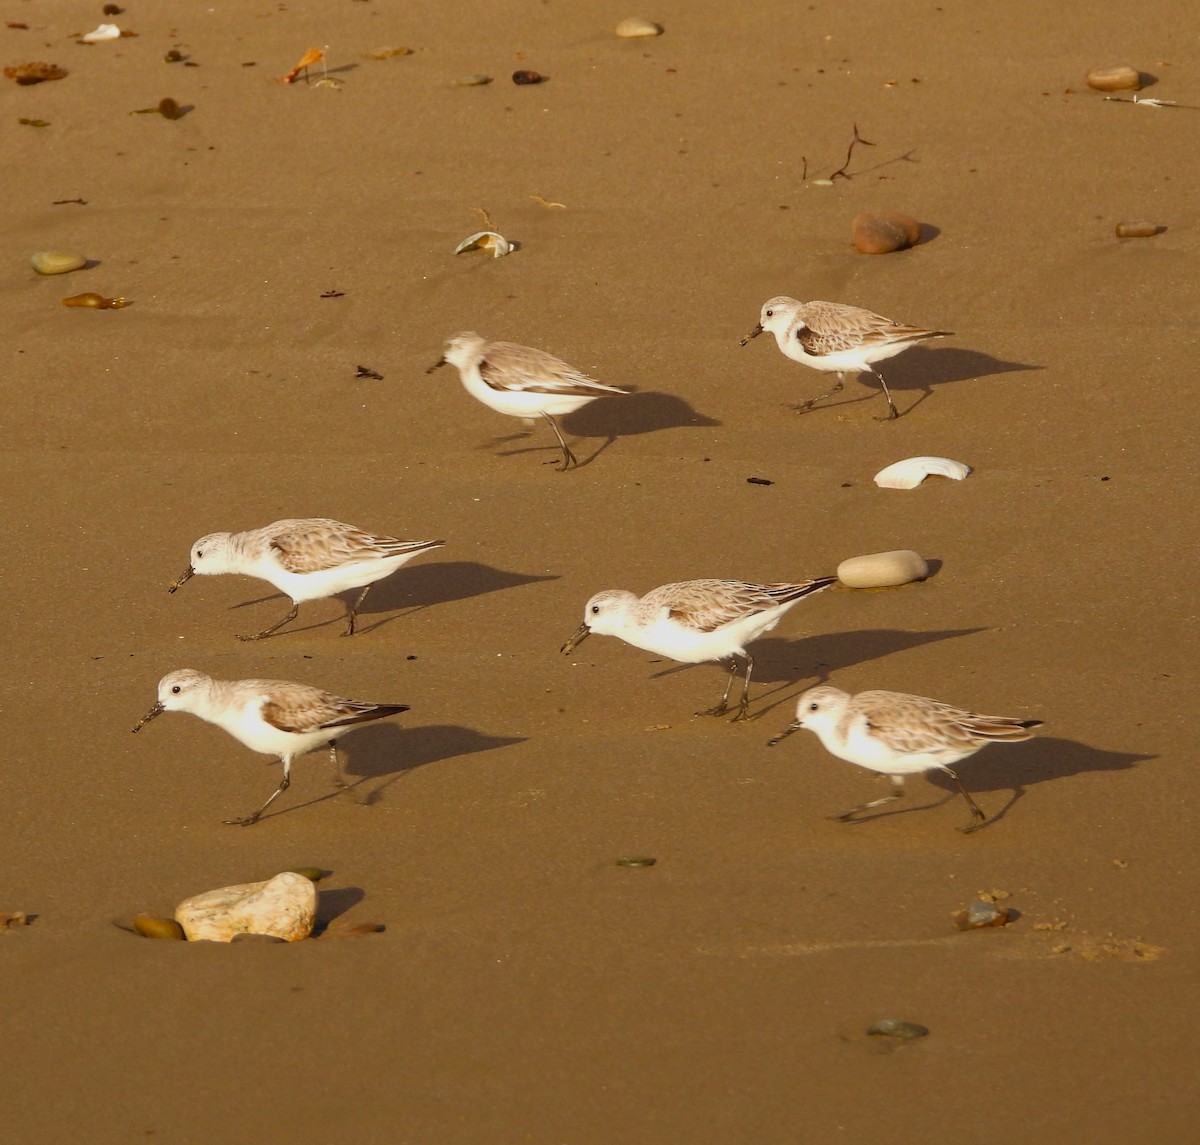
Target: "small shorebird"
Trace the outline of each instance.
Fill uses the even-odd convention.
[[[983,715],[928,698],[883,690],[871,690],[851,695],[835,687],[823,685],[808,690],[799,697],[796,720],[769,744],[773,746],[801,727],[814,732],[828,751],[844,760],[890,777],[893,787],[891,794],[848,810],[836,818],[849,822],[858,814],[902,797],[906,775],[937,769],[951,778],[970,808],[972,821],[958,830],[969,834],[988,820],[949,765],[972,756],[989,742],[1018,742],[1030,739],[1042,721]]]
[[[798,405],[797,410],[803,411],[842,390],[846,372],[871,373],[881,385],[889,406],[888,420],[896,418],[898,414],[886,382],[871,365],[900,353],[916,342],[951,335],[949,331],[930,330],[898,323],[862,308],[825,301],[801,302],[788,296],[777,296],[763,304],[759,322],[739,343],[743,346],[766,330],[772,332],[781,351],[790,358],[814,369],[838,374],[837,384],[826,393]]]
[[[239,533],[219,532],[200,538],[192,547],[190,563],[182,575],[167,588],[171,594],[193,576],[237,573],[265,580],[292,599],[292,609],[282,620],[259,633],[237,637],[241,640],[257,640],[269,636],[297,617],[299,604],[361,587],[362,591],[349,610],[345,636],[354,635],[357,613],[373,583],[391,574],[417,554],[444,545],[445,541],[407,541],[368,532],[331,519],[284,519],[263,527]]]
[[[289,787],[292,759],[328,744],[339,786],[346,786],[338,764],[336,737],[353,726],[407,711],[409,705],[379,704],[348,700],[309,685],[285,681],[258,679],[223,681],[191,669],[181,669],[164,676],[158,684],[158,700],[132,730],[136,732],[164,711],[186,711],[220,727],[253,751],[280,757],[284,776],[275,791],[251,815],[223,821],[229,825],[253,825],[272,802]]]
[[[728,709],[731,689],[738,670],[738,655],[745,659],[744,685],[733,721],[745,720],[748,715],[748,696],[753,660],[744,646],[774,628],[785,613],[802,599],[835,584],[837,577],[823,577],[797,582],[758,584],[728,580],[706,579],[661,585],[640,598],[625,590],[604,590],[586,602],[584,623],[559,651],[568,654],[591,633],[616,636],[634,646],[685,663],[729,660],[730,672],[722,699],[716,707],[695,714],[723,715]]]
[[[489,342],[477,333],[465,332],[454,335],[447,343],[442,357],[425,372],[430,373],[445,364],[456,366],[464,389],[479,401],[500,413],[521,418],[530,423],[537,416],[544,418],[554,431],[562,451],[561,472],[577,466],[578,462],[559,429],[554,417],[568,414],[603,396],[628,394],[626,390],[600,383],[588,377],[561,360],[543,351],[507,342]]]

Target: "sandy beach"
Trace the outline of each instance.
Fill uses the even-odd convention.
[[[29,86],[0,78],[3,187],[2,577],[11,649],[0,682],[6,729],[0,910],[30,919],[0,932],[9,1029],[0,1056],[13,1138],[33,1142],[383,1142],[417,1145],[823,1145],[828,1142],[1184,1142],[1194,1135],[1198,966],[1192,716],[1196,699],[1195,496],[1200,40],[1192,4],[998,5],[668,2],[639,11],[600,2],[136,4],[108,17],[98,4],[15,0],[0,27],[3,67],[56,63],[66,76]],[[741,724],[691,715],[720,696],[720,665],[682,666],[601,635],[561,656],[591,594],[705,577],[774,582],[831,574],[846,557],[895,549],[921,552],[934,575],[894,590],[829,590],[802,602],[754,646],[753,718]],[[856,825],[834,816],[886,792],[887,781],[833,757],[806,731],[768,748],[813,684],[914,693],[1046,725],[1030,743],[990,746],[958,771],[991,822],[965,836],[963,801],[945,776],[913,777],[907,799]],[[412,710],[345,737],[349,792],[332,788],[322,752],[296,761],[292,786],[250,829],[222,824],[267,797],[280,768],[200,719],[170,712],[132,736],[164,673],[188,666],[221,678],[291,679]],[[375,585],[348,640],[343,599],[312,602],[276,637],[239,643],[289,607],[268,583],[201,576],[169,595],[197,537],[292,517],[330,517],[393,536],[448,542]],[[783,356],[768,335],[739,346],[773,295],[846,302],[913,325],[954,332],[881,364],[901,416],[893,421],[869,376],[804,414],[794,409],[832,380]],[[554,435],[486,409],[434,361],[461,330],[544,349],[630,396],[605,398],[560,420],[581,467],[559,474]],[[150,942],[117,925],[207,890],[300,866],[323,867],[317,938],[290,944]],[[853,217],[900,210],[923,224],[915,248],[873,257],[850,244]],[[970,477],[887,491],[871,480],[888,463],[926,453],[967,462]],[[1087,88],[1087,69],[1120,63],[1144,72],[1146,108]],[[1014,913],[1010,926],[960,933],[952,916],[984,894]],[[44,277],[29,266],[35,251],[79,252],[85,268]],[[929,1028],[918,1041],[868,1037],[870,1023],[893,1017]],[[485,228],[518,244],[506,258],[454,247]],[[660,23],[661,36],[622,40],[613,28],[631,14]],[[127,300],[120,310],[62,306],[81,291]],[[92,45],[78,39],[103,21],[137,34]],[[293,84],[277,82],[312,47],[326,56]],[[1118,222],[1158,223],[1154,237],[1117,239]],[[337,929],[374,922],[383,932],[339,939]],[[182,115],[133,115],[170,97]]]

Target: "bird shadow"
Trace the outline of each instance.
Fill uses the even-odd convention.
[[[924,645],[975,634],[987,629],[977,628],[917,632],[889,629],[871,629],[819,635],[796,639],[769,637],[754,642],[750,647],[754,660],[751,688],[751,721],[757,720],[780,706],[792,702],[807,688],[828,682],[833,674],[856,664],[868,662]],[[655,679],[701,665],[679,664],[652,674]]]
[[[473,598],[530,584],[559,579],[557,574],[525,574],[471,561],[426,562],[409,569],[401,577],[385,579],[373,586],[364,603],[363,612],[374,614],[402,610],[402,615],[435,605]],[[398,616],[390,616],[359,630],[368,631],[394,620]]]
[[[952,767],[971,795],[1005,790],[1010,794],[1007,802],[997,810],[985,809],[987,820],[977,830],[984,830],[1005,818],[1032,785],[1088,772],[1126,770],[1160,757],[1154,754],[1140,754],[1108,751],[1061,738],[1037,737],[1023,744],[990,744],[978,754]],[[865,823],[892,816],[933,810],[962,797],[951,779],[936,769],[924,773],[926,781],[943,792],[942,797],[926,803],[891,806],[887,809],[845,820],[849,824]]]
[[[919,392],[919,396],[899,412],[899,417],[904,417],[932,395],[937,386],[1010,373],[1046,369],[1043,365],[1008,361],[977,351],[953,347],[916,345],[881,367],[880,371],[893,394]],[[880,391],[876,381],[867,373],[857,376],[869,390],[861,393],[851,392],[837,400],[820,402],[810,407],[796,407],[797,412],[805,413],[873,400]],[[854,379],[851,375],[846,378],[848,383]]]
[[[597,400],[559,419],[563,432],[575,438],[600,438],[604,439],[592,453],[580,459],[574,468],[583,468],[589,465],[620,438],[678,428],[720,426],[721,422],[697,411],[681,398],[672,394],[653,392],[631,392],[623,396]],[[504,451],[501,456],[552,449],[560,455],[556,442],[545,445],[536,445]],[[526,435],[517,434],[496,440],[494,444]]]
[[[324,793],[264,814],[261,821],[298,811],[333,799],[349,797],[362,806],[370,806],[380,801],[386,789],[418,768],[446,760],[522,743],[527,737],[490,735],[460,725],[433,725],[405,727],[389,723],[373,723],[355,730],[353,738],[337,744],[343,760],[343,774],[348,782]],[[314,762],[323,757],[329,759],[323,748],[312,753]],[[358,790],[376,780],[364,793]]]
[[[448,562],[428,562],[406,570],[396,577],[389,577],[373,585],[358,615],[357,634],[370,632],[406,615],[434,605],[467,599],[532,583],[558,579],[557,575],[524,574],[497,568],[473,561],[452,561]],[[271,636],[277,636],[310,631],[345,622],[344,614],[307,623],[298,623],[301,617]],[[287,600],[283,594],[273,593],[230,605],[230,612],[276,600]],[[361,590],[355,589],[335,596],[348,607]],[[362,617],[382,613],[392,613],[370,624],[362,624]],[[318,602],[306,602],[300,608],[315,608]]]

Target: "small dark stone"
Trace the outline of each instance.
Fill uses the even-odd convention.
[[[760,477],[747,477],[747,483],[765,486],[769,486],[774,484],[773,480]]]
[[[518,85],[524,85],[539,84],[544,82],[550,77],[544,76],[537,72],[532,70],[518,70],[512,74],[512,81]]]
[[[649,867],[655,865],[656,859],[652,857],[621,857],[616,860],[616,865],[629,868],[640,868]]]

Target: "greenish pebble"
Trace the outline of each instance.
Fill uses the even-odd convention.
[[[43,275],[51,275],[65,273],[84,267],[88,260],[83,256],[75,253],[65,252],[44,251],[35,253],[31,258],[31,265],[36,272]]]
[[[318,882],[334,873],[330,870],[310,866],[304,867],[290,868],[291,873],[299,874],[313,882]]]
[[[623,867],[636,868],[649,867],[655,865],[656,859],[652,857],[621,857],[616,860],[616,864]]]
[[[879,1036],[885,1036],[908,1040],[920,1038],[928,1035],[930,1031],[925,1027],[916,1023],[895,1019],[885,1019],[873,1023],[867,1030],[868,1035]]]
[[[145,915],[138,915],[133,920],[133,928],[139,935],[149,938],[176,940],[185,940],[185,935],[181,926],[176,920]]]

